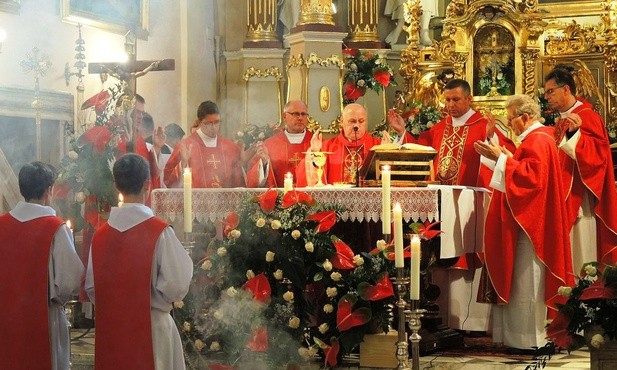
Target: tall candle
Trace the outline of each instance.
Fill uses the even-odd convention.
[[[121,207],[123,205],[124,201],[123,195],[120,193],[118,196],[118,207]]]
[[[188,233],[192,233],[192,176],[190,168],[186,167],[184,171],[183,178],[184,200],[184,232]]]
[[[392,211],[393,215],[394,224],[395,260],[395,267],[399,268],[403,268],[404,266],[403,237],[402,216],[402,210],[400,204],[396,203]]]
[[[291,173],[289,172],[285,175],[284,182],[284,193],[286,193],[289,191],[293,190],[293,177]]]
[[[410,278],[411,284],[410,290],[411,300],[420,300],[420,272],[421,250],[421,245],[420,238],[414,234],[411,241],[411,274]]]
[[[382,234],[387,235],[391,234],[391,216],[390,212],[391,202],[391,179],[390,166],[386,165],[387,166],[383,166],[381,174],[382,188]]]

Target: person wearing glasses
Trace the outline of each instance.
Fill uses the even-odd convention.
[[[613,264],[617,262],[617,196],[610,148],[606,127],[599,114],[595,112],[591,104],[575,97],[577,90],[570,66],[559,65],[545,77],[545,96],[551,108],[558,111],[560,115],[555,124],[555,138],[559,147],[563,181],[567,194],[566,200],[569,211],[569,224],[572,228],[571,239],[574,268],[578,270],[585,262],[598,261]]]
[[[547,307],[555,313],[558,309],[556,303],[564,304],[566,298],[557,295],[557,288],[574,284],[567,220],[568,214],[565,202],[565,189],[563,188],[558,150],[553,137],[553,129],[540,123],[540,107],[534,99],[526,95],[516,95],[508,98],[506,105],[509,125],[521,143],[514,154],[500,145],[481,140],[474,142],[475,151],[488,160],[487,164],[492,170],[491,185],[493,192],[485,223],[484,248],[485,264],[490,283],[496,293],[497,305],[493,307],[493,340],[515,349],[529,352],[546,344],[545,321],[547,317]]]
[[[221,119],[218,107],[213,101],[205,101],[200,104],[197,111],[197,119],[198,129],[176,146],[165,166],[164,173],[164,183],[168,188],[180,182],[179,174],[175,169],[179,163],[183,169],[189,167],[192,173],[192,186],[196,188],[226,188],[241,187],[245,185],[243,174],[241,156],[241,148],[231,140],[219,134]]]
[[[285,103],[282,117],[285,125],[285,129],[262,142],[256,144],[256,153],[249,162],[247,174],[247,187],[283,187],[285,175],[290,172],[294,176],[298,163],[304,160],[304,154],[310,146],[312,135],[307,129],[308,116],[306,104],[298,99]]]

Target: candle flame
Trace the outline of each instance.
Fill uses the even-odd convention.
[[[293,177],[291,173],[289,171],[287,174],[286,172],[285,178],[290,179],[294,178]]]
[[[120,203],[124,201],[123,195],[121,194],[119,194],[118,198],[118,202]]]
[[[187,166],[184,170],[184,174],[190,174],[191,172],[191,171],[190,167]]]
[[[389,165],[386,165],[382,166],[382,171],[390,171],[390,167]]]

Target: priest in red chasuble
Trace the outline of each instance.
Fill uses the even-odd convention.
[[[219,134],[221,119],[218,107],[213,101],[205,101],[198,106],[197,117],[198,129],[185,139],[175,148],[165,166],[164,173],[164,183],[168,188],[178,183],[179,175],[175,170],[177,165],[181,164],[182,168],[190,167],[192,174],[192,187],[197,188],[226,188],[241,187],[245,185],[243,174],[241,156],[241,148],[231,140]]]
[[[593,109],[592,105],[585,101],[576,99],[576,85],[570,70],[565,67],[558,66],[545,77],[545,96],[550,106],[561,114],[556,123],[555,132],[559,153],[569,215],[568,223],[572,228],[571,235],[572,251],[574,268],[578,271],[586,262],[597,261],[613,264],[617,263],[617,195],[610,147],[606,128],[601,118]]]
[[[476,152],[492,161],[493,173],[490,184],[494,190],[485,223],[485,265],[492,285],[495,289],[498,306],[493,308],[493,337],[495,342],[502,342],[507,346],[520,349],[529,349],[546,345],[545,323],[548,308],[557,311],[556,303],[565,303],[565,298],[558,296],[558,287],[574,284],[569,238],[568,213],[565,203],[565,191],[563,187],[557,147],[554,140],[552,128],[546,127],[539,122],[540,108],[533,98],[526,95],[515,95],[507,100],[508,123],[521,143],[514,154],[500,146],[481,140],[475,143]]]
[[[173,302],[181,301],[188,291],[193,271],[192,261],[168,224],[154,216],[152,210],[144,204],[150,189],[149,166],[143,158],[135,154],[126,154],[115,162],[113,168],[114,185],[124,197],[124,204],[120,207],[112,207],[109,219],[94,233],[86,277],[85,287],[89,297],[95,306],[96,333],[95,354],[95,369],[111,369],[119,367],[127,369],[185,370],[181,339],[170,312]]]
[[[41,162],[33,162],[22,166],[18,177],[20,193],[26,200],[18,202],[14,209],[0,217],[0,293],[3,303],[0,313],[0,369],[15,369],[68,370],[70,362],[70,340],[67,320],[63,305],[79,292],[80,283],[84,267],[74,248],[72,232],[50,206],[53,186],[57,176],[55,168]]]
[[[285,105],[282,118],[285,124],[285,130],[277,133],[262,143],[257,144],[256,153],[249,163],[247,174],[247,187],[283,187],[285,175],[289,173],[295,175],[297,164],[304,160],[305,153],[310,146],[312,134],[306,130],[308,118],[307,107],[303,101],[290,101]]]

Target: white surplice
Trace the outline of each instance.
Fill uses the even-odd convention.
[[[180,370],[185,369],[181,340],[173,319],[170,314],[173,302],[182,300],[188,292],[193,273],[193,263],[171,227],[166,227],[157,240],[154,254],[151,281],[151,315],[152,337],[156,370]],[[108,222],[111,227],[122,232],[128,230],[154,216],[152,210],[143,204],[133,203],[126,203],[119,207],[112,207]],[[86,276],[85,289],[96,310],[95,291],[95,285],[92,267],[92,260],[90,255]]]
[[[51,346],[52,364],[52,370],[68,370],[70,358],[70,341],[68,323],[63,305],[79,292],[80,283],[84,268],[82,263],[75,250],[72,234],[69,228],[63,223],[56,232],[53,239],[51,249],[51,255],[48,266],[48,281],[49,329]],[[20,222],[27,222],[42,217],[55,216],[56,212],[52,207],[21,201],[9,213]]]

